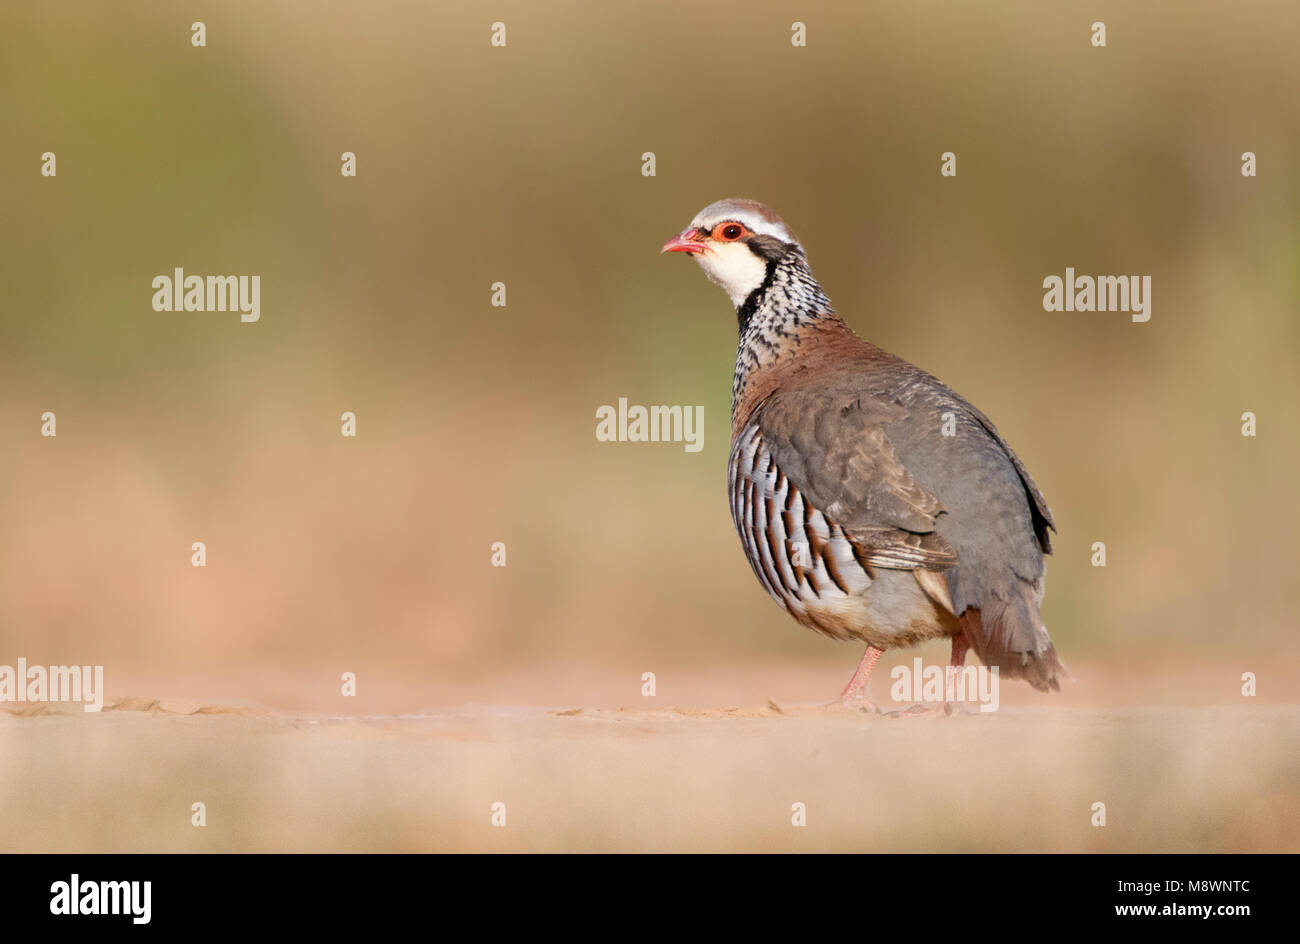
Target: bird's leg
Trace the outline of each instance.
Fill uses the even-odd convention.
[[[862,708],[868,710],[875,710],[875,706],[867,699],[865,694],[868,681],[873,668],[884,651],[869,644],[854,674],[842,693],[840,699],[842,705]]]
[[[955,709],[957,675],[961,672],[964,665],[967,652],[970,647],[964,632],[960,632],[951,638],[952,649],[950,663],[946,673],[945,698],[944,712],[951,715]]]
[[[951,637],[952,651],[950,664],[946,669],[944,701],[941,712],[945,715],[951,715],[957,710],[956,693],[956,682],[965,660],[966,654],[970,647],[964,633]],[[916,717],[934,715],[940,712],[939,706],[928,706],[919,703],[902,710],[888,713],[890,717]]]

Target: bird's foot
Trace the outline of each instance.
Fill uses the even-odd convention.
[[[864,697],[847,695],[840,698],[836,704],[841,707],[866,714],[875,714],[880,712],[879,708],[869,700]]]
[[[972,716],[979,714],[978,710],[964,702],[946,701],[939,705],[914,704],[902,709],[887,711],[881,710],[882,714],[888,717],[927,717],[932,716],[951,717],[955,716],[959,717]]]
[[[922,704],[914,704],[904,708],[880,712],[887,717],[894,718],[915,718],[933,716],[943,713],[942,708],[937,706],[929,706]]]

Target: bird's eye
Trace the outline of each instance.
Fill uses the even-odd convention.
[[[734,241],[745,235],[746,231],[744,226],[735,222],[728,222],[717,225],[714,230],[713,237],[718,240],[727,241]]]

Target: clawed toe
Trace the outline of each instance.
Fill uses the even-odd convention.
[[[840,699],[836,704],[841,707],[867,714],[875,714],[880,713],[880,709],[872,702],[864,698],[845,697]]]
[[[904,708],[882,712],[885,716],[893,718],[912,718],[923,717],[940,714],[941,709],[937,707],[920,704],[914,704]]]

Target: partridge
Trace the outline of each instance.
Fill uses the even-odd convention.
[[[750,200],[727,199],[707,207],[661,250],[689,254],[728,295],[738,312],[739,340],[732,390],[732,434],[727,478],[732,516],[749,563],[762,587],[800,623],[835,639],[863,641],[868,647],[841,700],[867,708],[866,681],[883,650],[948,637],[953,647],[948,683],[970,649],[1004,678],[1021,678],[1038,690],[1057,690],[1065,672],[1039,614],[1054,522],[1047,503],[1017,456],[985,415],[932,375],[856,336],[833,307],[811,272],[803,247],[787,224],[766,206]]]

